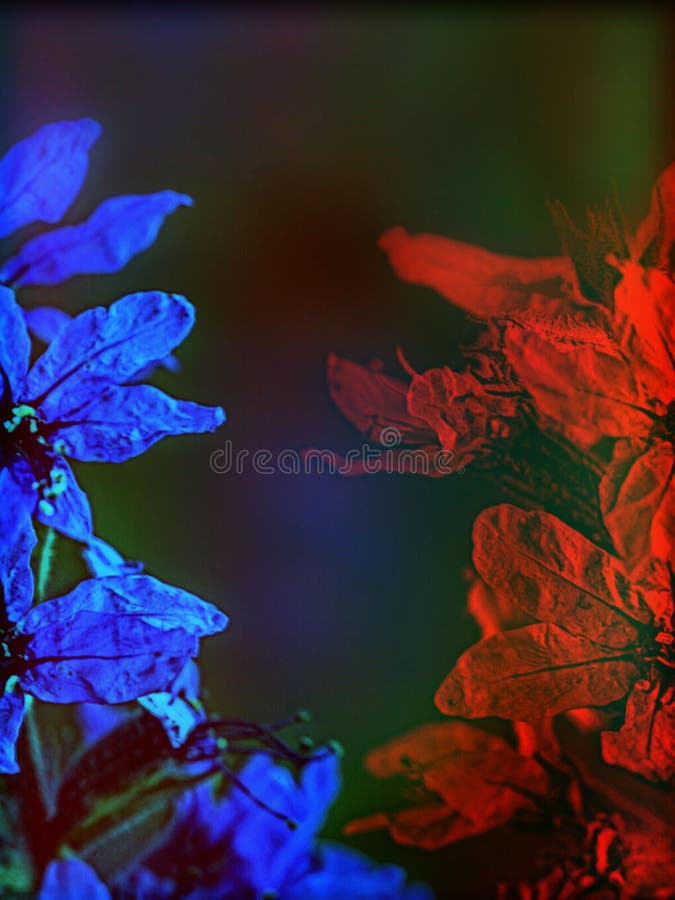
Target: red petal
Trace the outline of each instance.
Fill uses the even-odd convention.
[[[602,732],[602,758],[608,763],[625,768],[653,781],[671,782],[675,777],[675,704],[672,691],[664,694],[660,684],[638,681],[628,699],[624,724],[618,732]]]
[[[637,623],[651,623],[653,615],[638,590],[631,586],[618,561],[551,514],[540,512],[526,512],[507,503],[486,509],[477,517],[473,531],[475,568],[487,584],[507,595],[521,612],[538,621],[558,624],[571,633],[581,635],[607,648],[632,648],[638,639]]]
[[[504,330],[504,353],[522,385],[532,397],[538,414],[552,419],[564,430],[571,425],[573,429],[584,428],[595,434],[596,441],[604,435],[621,437],[627,434],[646,436],[654,425],[655,414],[637,387],[630,363],[614,349],[603,348],[595,338],[590,339],[581,329],[575,338],[574,328],[568,322],[564,329],[533,327],[532,322],[523,319],[507,323]],[[574,441],[574,429],[568,436]]]
[[[437,691],[435,701],[440,711],[448,715],[475,718],[494,716],[525,721],[530,721],[577,707],[602,706],[624,696],[637,676],[637,668],[630,660],[609,651],[580,636],[575,636],[554,625],[538,624],[490,636],[464,652]]]
[[[380,239],[379,246],[386,252],[397,275],[406,281],[431,287],[453,303],[471,313],[481,317],[500,316],[517,309],[532,308],[535,294],[541,307],[552,312],[568,306],[569,302],[563,293],[562,282],[572,283],[575,278],[574,266],[566,257],[526,259],[495,254],[481,248],[429,234],[409,235],[400,226],[385,232]],[[548,282],[552,297],[545,296],[544,282]]]
[[[409,413],[406,400],[408,385],[404,380],[394,378],[331,353],[327,362],[327,375],[331,396],[343,415],[361,432],[375,442],[380,442],[384,428],[396,429],[400,442],[409,443],[429,444],[435,442],[435,435],[424,420],[417,418]]]
[[[408,408],[411,415],[428,423],[437,435],[439,444],[447,451],[453,451],[458,464],[465,465],[469,463],[496,438],[508,437],[522,401],[522,395],[515,391],[513,385],[497,385],[493,388],[484,386],[472,373],[459,373],[447,368],[429,370],[413,379],[408,390]]]
[[[624,560],[629,570],[635,570],[650,557],[675,566],[673,539],[675,533],[675,485],[673,479],[675,463],[675,454],[669,442],[661,441],[650,447],[646,441],[626,441],[617,442],[612,460],[600,484],[600,504],[605,523],[617,550]]]

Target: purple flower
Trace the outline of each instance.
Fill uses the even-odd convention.
[[[212,431],[224,421],[224,410],[175,399],[147,384],[128,384],[150,364],[163,358],[188,335],[194,322],[194,308],[184,297],[158,292],[145,292],[125,296],[107,309],[100,307],[84,312],[65,324],[43,354],[29,367],[30,344],[23,315],[10,290],[0,287],[0,473],[4,503],[14,509],[23,506],[38,519],[77,541],[89,544],[93,537],[89,500],[76,482],[65,456],[78,460],[120,462],[136,456],[167,435]],[[5,528],[0,529],[0,546],[9,539]]]
[[[153,243],[166,217],[179,207],[192,205],[191,197],[168,190],[155,193],[114,197],[105,201],[81,224],[58,227],[30,239],[0,267],[0,282],[15,288],[31,285],[49,285],[62,282],[75,275],[115,272],[122,268],[130,259]],[[87,171],[89,150],[100,135],[101,125],[90,119],[52,123],[41,128],[35,134],[12,147],[0,161],[0,239],[27,225],[38,223],[56,224],[60,221],[79,192]]]

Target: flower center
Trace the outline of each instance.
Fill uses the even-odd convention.
[[[56,465],[56,457],[64,452],[62,442],[50,440],[50,429],[33,407],[22,403],[15,404],[12,402],[5,373],[0,371],[5,385],[3,400],[0,404],[0,468],[22,459],[28,465],[34,477],[33,488],[39,495],[39,509],[43,514],[48,516],[54,513],[53,501],[67,489],[65,472]]]

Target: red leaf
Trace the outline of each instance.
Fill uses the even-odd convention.
[[[436,693],[435,702],[440,711],[448,715],[475,718],[494,716],[525,721],[530,721],[577,707],[602,706],[619,699],[626,694],[638,673],[636,666],[620,653],[603,648],[580,636],[572,635],[555,625],[538,624],[490,636],[467,650],[459,659]]]
[[[535,305],[551,312],[567,307],[570,302],[563,292],[563,282],[571,283],[575,278],[574,266],[566,257],[526,259],[495,254],[481,248],[429,234],[409,235],[401,226],[385,232],[380,239],[379,246],[386,252],[397,275],[405,281],[432,287],[453,303],[471,313],[484,318],[503,315],[513,310],[531,308]]]
[[[616,649],[633,647],[638,637],[637,623],[650,623],[653,616],[639,591],[630,584],[619,562],[551,514],[540,512],[526,512],[507,503],[483,511],[477,518],[473,528],[474,566],[486,583],[509,597],[516,609],[536,620],[560,625],[573,634],[581,635],[602,646]]]

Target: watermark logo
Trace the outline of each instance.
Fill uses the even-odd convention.
[[[334,451],[314,448],[301,451],[286,448],[276,452],[263,448],[253,450],[235,447],[230,439],[210,454],[210,469],[218,475],[242,475],[249,472],[261,475],[351,475],[368,473],[436,475],[464,474],[464,466],[454,466],[454,453],[438,448],[401,448],[402,434],[396,427],[387,426],[379,432],[380,448],[365,443],[359,447],[351,449],[342,455]]]

